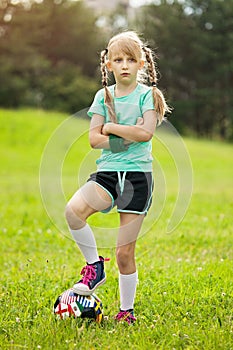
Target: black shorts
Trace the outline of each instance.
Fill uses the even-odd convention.
[[[102,212],[109,212],[116,204],[118,212],[124,212],[140,214],[146,214],[150,208],[152,200],[153,184],[153,177],[151,172],[142,172],[132,171],[122,172],[124,171],[102,172],[101,171],[96,173],[91,174],[88,181],[93,181],[103,188],[109,195],[112,199],[112,206]]]

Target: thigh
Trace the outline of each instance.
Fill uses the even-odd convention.
[[[140,214],[126,213],[121,212],[120,215],[120,225],[117,242],[117,247],[126,246],[130,246],[134,249],[135,244],[142,225],[145,216],[144,214],[138,215]]]
[[[87,217],[96,212],[106,210],[112,203],[112,199],[108,193],[101,187],[93,181],[89,181],[80,188],[73,196],[68,203],[68,206],[75,212],[79,214],[79,216],[83,216]]]

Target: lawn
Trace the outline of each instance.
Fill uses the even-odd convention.
[[[233,350],[233,282],[232,248],[233,244],[232,213],[233,205],[233,186],[232,145],[221,142],[171,136],[169,140],[158,130],[153,140],[155,164],[155,190],[153,204],[138,240],[136,254],[139,277],[135,307],[137,323],[129,328],[127,324],[115,324],[113,317],[119,308],[118,275],[116,261],[114,256],[118,219],[115,211],[107,215],[96,214],[88,220],[95,230],[100,254],[112,259],[106,264],[107,282],[97,292],[104,305],[105,321],[100,325],[76,319],[58,321],[53,317],[53,305],[58,295],[76,281],[84,262],[82,257],[68,233],[63,214],[65,203],[80,184],[84,183],[89,173],[95,170],[95,159],[99,152],[91,150],[88,144],[88,121],[80,118],[68,118],[63,114],[26,109],[16,111],[0,110],[0,184],[1,188],[0,219],[1,244],[0,249],[1,282],[0,293],[0,349],[64,349],[162,349],[167,350],[180,349]],[[180,210],[172,217],[177,199],[181,198]],[[167,230],[170,221],[173,230]]]

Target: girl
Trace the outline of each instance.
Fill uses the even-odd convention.
[[[151,140],[157,124],[161,123],[165,114],[169,109],[162,93],[157,87],[157,77],[151,49],[147,48],[135,32],[128,31],[118,34],[110,40],[106,49],[101,52],[101,68],[103,89],[98,91],[88,112],[91,119],[89,135],[90,145],[95,149],[102,149],[101,157],[97,161],[97,173],[91,174],[87,183],[76,192],[67,205],[65,214],[71,234],[79,247],[87,263],[81,272],[82,278],[73,287],[75,292],[82,295],[91,295],[96,288],[104,283],[106,279],[104,269],[104,258],[98,255],[94,234],[86,221],[89,216],[99,211],[110,211],[115,204],[120,217],[120,225],[116,249],[116,258],[119,271],[120,311],[114,318],[119,321],[124,320],[130,324],[136,321],[133,310],[138,276],[135,261],[135,244],[144,218],[151,204],[153,185],[152,171]],[[116,84],[108,87],[108,72],[113,72]],[[150,81],[152,87],[142,84],[145,78]]]

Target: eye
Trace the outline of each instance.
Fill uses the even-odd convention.
[[[133,58],[129,58],[129,62],[135,62],[137,61]]]
[[[113,60],[115,61],[114,62],[118,63],[122,61],[122,59],[121,58],[117,58]]]

